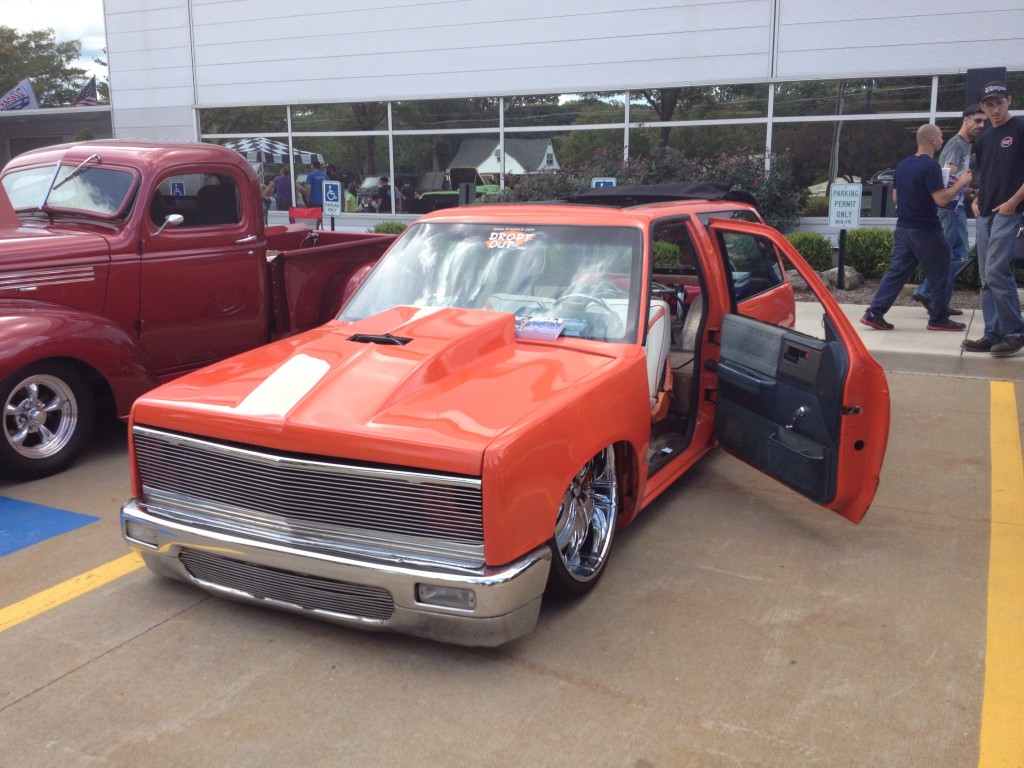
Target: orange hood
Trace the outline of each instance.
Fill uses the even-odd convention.
[[[135,423],[293,452],[480,475],[484,448],[498,437],[555,407],[569,388],[615,361],[615,351],[626,347],[563,339],[545,344],[516,340],[513,315],[477,310],[398,307],[356,322],[333,321],[322,327],[215,364],[156,389],[137,401],[132,414]],[[405,343],[352,340],[359,335],[390,334]]]

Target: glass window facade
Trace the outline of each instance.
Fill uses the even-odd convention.
[[[460,184],[475,184],[478,197],[516,183],[516,178],[589,164],[613,177],[620,164],[652,156],[667,146],[698,159],[739,152],[787,154],[812,203],[830,180],[865,182],[884,173],[914,149],[914,132],[923,122],[936,122],[949,138],[960,126],[960,111],[965,102],[966,74],[758,83],[565,94],[532,94],[451,99],[200,109],[198,117],[202,140],[222,142],[248,137],[271,137],[293,147],[296,179],[309,171],[301,153],[319,153],[334,167],[337,177],[363,184],[380,176],[417,178],[422,192],[458,191]],[[1006,75],[1011,92],[1024,94],[1024,71]],[[880,213],[866,195],[865,215]]]

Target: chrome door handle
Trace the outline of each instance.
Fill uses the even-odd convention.
[[[236,244],[242,244],[252,242],[257,239],[257,235],[251,235],[244,237],[235,241]]]

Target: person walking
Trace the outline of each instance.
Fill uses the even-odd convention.
[[[961,267],[968,260],[970,251],[964,189],[953,200],[938,209],[939,221],[950,252],[950,272],[946,299],[947,303],[951,303],[956,277]],[[961,171],[969,167],[973,141],[984,129],[986,118],[979,104],[973,104],[962,112],[962,124],[958,132],[944,146],[939,155],[939,163],[942,168],[949,169],[949,185],[954,184]],[[926,278],[911,297],[929,310],[932,299],[931,286]],[[962,315],[964,311],[950,307],[951,316]]]
[[[901,160],[895,169],[893,193],[897,208],[897,222],[894,232],[894,248],[889,268],[883,276],[868,308],[860,322],[876,330],[892,330],[895,326],[883,319],[915,268],[920,265],[931,283],[934,299],[931,304],[927,329],[938,331],[962,331],[965,324],[950,319],[950,310],[946,296],[950,259],[949,248],[943,236],[937,213],[938,208],[954,199],[972,179],[971,170],[964,170],[952,186],[945,187],[940,168],[934,157],[943,144],[942,131],[935,124],[924,124],[916,132],[917,152]]]
[[[1010,116],[1011,97],[1004,82],[989,82],[979,95],[981,106],[991,125],[974,140],[978,177],[978,193],[973,204],[976,220],[976,238],[979,272],[981,276],[981,303],[985,333],[978,339],[964,341],[961,348],[970,352],[987,352],[996,357],[1013,355],[1024,348],[1024,319],[1012,269],[1015,240],[1021,233],[1024,204],[1024,118]]]

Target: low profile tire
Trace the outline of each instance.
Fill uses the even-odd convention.
[[[23,479],[41,478],[64,470],[80,455],[91,435],[95,416],[95,406],[93,394],[84,378],[71,366],[57,362],[42,362],[25,367],[0,383],[0,404],[3,410],[3,436],[0,440],[0,472],[7,476]]]
[[[618,516],[619,498],[614,449],[610,445],[585,463],[570,482],[559,507],[554,535],[551,541],[552,561],[548,583],[548,593],[560,597],[576,597],[590,590],[603,573],[609,557]]]

